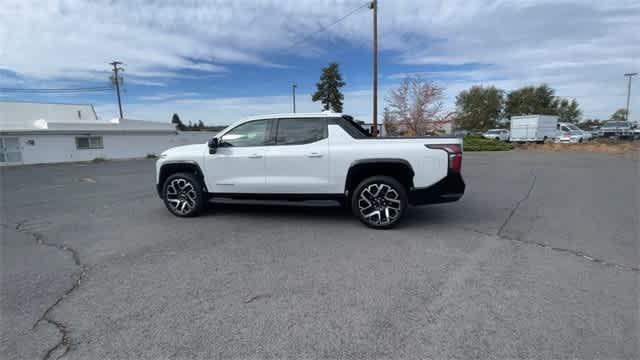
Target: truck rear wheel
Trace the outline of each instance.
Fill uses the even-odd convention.
[[[164,183],[162,195],[165,205],[170,212],[176,216],[181,217],[192,217],[198,215],[204,208],[206,204],[206,197],[201,183],[193,174],[187,173],[175,173],[167,178]]]
[[[397,225],[403,216],[408,205],[407,194],[405,187],[394,178],[386,176],[373,176],[362,181],[356,188],[351,198],[351,207],[354,214],[362,222],[369,227],[377,229],[388,229]]]

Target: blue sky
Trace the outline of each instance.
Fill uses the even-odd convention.
[[[9,5],[0,9],[0,87],[35,88],[102,86],[107,83],[110,61],[116,59],[125,62],[124,110],[127,117],[167,122],[175,111],[185,120],[201,120],[209,124],[225,124],[248,115],[291,111],[291,83],[297,83],[297,111],[317,111],[321,106],[310,99],[322,67],[333,61],[339,62],[345,81],[345,111],[365,120],[371,117],[371,13],[365,6],[325,32],[316,32],[366,2],[360,1],[286,1],[176,1],[171,3],[148,1],[47,1],[45,5],[27,1],[9,0]],[[529,1],[454,1],[380,0],[379,10],[380,32],[379,88],[380,110],[384,105],[385,94],[407,74],[418,74],[445,87],[444,105],[450,111],[457,93],[475,84],[492,85],[509,90],[525,85],[546,83],[555,88],[558,95],[578,99],[586,117],[606,117],[626,102],[625,72],[640,71],[640,3],[636,1],[545,0]],[[106,119],[116,116],[117,110],[114,93],[93,93],[40,95],[2,93],[0,100],[29,100],[94,104],[100,116]],[[632,115],[640,113],[640,79],[632,95]]]

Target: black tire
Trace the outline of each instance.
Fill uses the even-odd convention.
[[[349,199],[345,197],[346,198],[341,199],[337,201],[339,205],[342,209],[349,210],[351,209],[351,204]]]
[[[351,208],[354,215],[363,223],[369,227],[376,229],[389,229],[395,227],[400,221],[404,215],[408,206],[408,198],[406,188],[394,178],[386,176],[373,176],[364,180],[356,187],[351,196]],[[381,189],[374,194],[370,191],[376,191],[376,187]],[[384,194],[380,192],[384,190]],[[391,191],[395,192],[395,196]]]
[[[498,137],[495,138],[496,141],[500,141],[500,138]]]
[[[192,217],[197,215],[205,208],[207,201],[207,196],[203,190],[203,186],[201,182],[194,174],[188,173],[175,173],[168,177],[163,184],[162,193],[165,205],[172,214],[179,217]]]

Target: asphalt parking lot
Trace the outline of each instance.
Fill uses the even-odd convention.
[[[312,358],[343,359],[410,358],[422,359],[515,358],[640,359],[639,162],[628,157],[594,154],[511,151],[503,153],[467,153],[462,167],[468,191],[459,203],[412,208],[403,224],[390,232],[367,229],[345,211],[330,205],[217,204],[201,217],[183,220],[170,215],[154,192],[153,161],[146,160],[4,168],[0,170],[2,226],[1,351],[2,359],[69,359]]]

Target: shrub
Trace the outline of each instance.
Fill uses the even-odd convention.
[[[482,137],[476,136],[465,136],[464,139],[464,151],[507,151],[513,149],[513,144],[493,139],[486,139]]]

